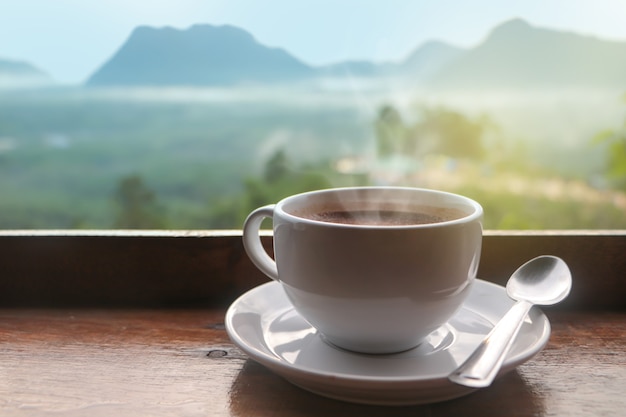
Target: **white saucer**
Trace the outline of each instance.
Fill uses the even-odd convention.
[[[226,329],[232,341],[252,358],[296,385],[321,395],[350,402],[385,405],[402,405],[432,403],[462,396],[475,390],[449,382],[447,375],[466,359],[513,303],[503,287],[477,279],[469,296],[460,310],[448,323],[433,333],[419,346],[409,351],[387,355],[371,355],[349,352],[326,343],[320,336],[293,308],[279,283],[269,282],[253,289],[238,298],[228,309],[225,320]],[[500,376],[533,357],[546,345],[550,334],[550,322],[539,309],[533,307],[503,365]]]

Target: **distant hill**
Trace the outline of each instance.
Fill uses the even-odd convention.
[[[495,28],[483,42],[434,75],[430,81],[433,85],[454,88],[513,88],[578,86],[583,87],[626,87],[626,42],[612,42],[578,34],[535,27],[520,19],[513,19]]]
[[[52,84],[53,80],[44,72],[32,65],[26,62],[0,59],[0,88],[12,88],[35,87]]]
[[[427,42],[411,54],[404,63],[377,63],[366,61],[348,61],[320,67],[309,66],[281,49],[267,47],[258,43],[247,31],[231,26],[196,25],[184,31],[168,27],[164,28],[138,27],[118,52],[88,79],[87,85],[94,86],[132,85],[143,86],[186,85],[223,86],[246,83],[260,83],[289,81],[322,77],[372,77],[406,75],[427,75],[437,70],[461,54],[462,50],[440,42]]]
[[[232,26],[198,25],[185,29],[138,27],[118,52],[88,79],[87,86],[131,85],[136,86],[165,86],[178,85],[223,86],[251,83],[271,83],[327,77],[398,77],[412,84],[438,88],[495,88],[518,89],[554,87],[597,87],[626,88],[626,42],[609,41],[567,32],[535,27],[520,19],[514,19],[495,27],[482,43],[471,49],[461,49],[439,41],[429,41],[418,47],[401,62],[378,63],[367,61],[349,61],[318,67],[308,65],[281,49],[267,47],[257,42],[250,33]]]
[[[454,63],[468,52],[465,49],[459,48],[440,41],[430,41],[423,44],[412,52],[401,65],[400,71],[404,74],[420,79],[425,79],[436,74],[444,68],[456,64]]]
[[[334,64],[318,67],[314,74],[315,76],[330,77],[377,77],[384,76],[395,71],[397,66],[393,64],[379,64],[372,62],[363,60],[361,61],[345,61]]]
[[[159,86],[166,85],[229,85],[245,83],[272,82],[280,82],[312,76],[313,69],[281,49],[266,47],[260,44],[247,32],[232,26],[195,25],[185,31],[168,27],[162,28],[140,27],[134,30],[130,37],[117,53],[88,79],[87,85],[96,86],[127,85]]]
[[[336,64],[317,68],[316,75],[333,76],[382,77],[395,77],[399,76],[414,79],[422,79],[432,75],[464,54],[466,51],[443,42],[437,41],[429,41],[416,48],[404,61],[393,63],[389,62],[385,63],[378,63],[367,61],[349,61],[341,62]]]

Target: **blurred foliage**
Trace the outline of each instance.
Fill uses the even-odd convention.
[[[465,195],[476,200],[484,207],[484,228],[495,230],[550,230],[573,229],[626,229],[626,217],[623,210],[608,202],[598,202],[582,204],[576,199],[555,200],[540,196],[524,195],[501,191],[494,192],[469,185],[448,190]]]
[[[375,130],[377,141],[377,154],[381,157],[385,157],[396,154],[413,154],[415,142],[409,141],[408,134],[408,128],[397,109],[389,105],[385,105],[379,111],[377,120],[375,122]]]
[[[390,105],[384,105],[379,111],[375,126],[378,155],[384,157],[400,154],[406,156],[419,158],[429,154],[441,154],[456,158],[466,158],[476,160],[484,159],[485,153],[483,142],[483,136],[491,123],[486,119],[472,120],[460,113],[443,107],[435,108],[423,107],[417,112],[418,120],[413,123],[405,122],[399,111]]]
[[[160,229],[166,227],[164,216],[160,211],[157,203],[155,193],[150,189],[147,186],[139,175],[134,174],[120,179],[114,194],[114,201],[117,207],[117,217],[113,227],[119,229]]]
[[[593,139],[594,144],[605,145],[607,150],[606,153],[606,169],[605,174],[609,182],[616,188],[626,191],[626,116],[620,128],[605,130],[597,134]],[[624,101],[626,101],[626,95],[624,95]]]
[[[536,162],[528,141],[511,139],[488,116],[472,117],[450,108],[418,106],[403,113],[390,104],[367,117],[355,110],[329,106],[318,107],[234,102],[164,102],[85,99],[81,96],[65,98],[21,95],[0,100],[0,229],[112,228],[239,229],[248,213],[261,205],[272,204],[289,195],[319,188],[374,183],[372,164],[346,174],[337,170],[338,159],[365,160],[373,153],[382,158],[400,155],[415,162],[398,185],[431,186],[468,195],[484,204],[486,229],[626,229],[626,215],[617,203],[626,189],[626,119],[621,127],[598,134],[593,142],[607,150],[605,165],[599,169],[609,186],[593,188],[579,175],[583,195],[567,195],[569,177],[550,163]],[[527,191],[547,178],[567,191],[554,198],[545,193]],[[434,181],[441,176],[448,182]]]
[[[295,170],[284,149],[279,149],[266,161],[261,178],[249,177],[244,180],[244,189],[239,195],[223,198],[213,205],[209,212],[209,223],[215,228],[241,228],[246,217],[253,210],[262,206],[275,203],[290,195],[313,190],[332,187],[328,176],[329,168],[322,166],[316,169]]]

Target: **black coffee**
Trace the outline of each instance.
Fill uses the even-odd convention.
[[[410,225],[436,223],[462,217],[460,213],[456,216],[451,216],[448,212],[446,217],[424,212],[412,211],[388,210],[334,210],[309,213],[305,216],[313,220],[333,223],[363,225],[386,225],[391,226]]]

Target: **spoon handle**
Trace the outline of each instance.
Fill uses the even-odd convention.
[[[519,331],[526,316],[530,310],[533,304],[526,301],[517,301],[491,331],[467,360],[447,377],[453,382],[470,387],[476,388],[487,387],[492,383],[499,370]]]

